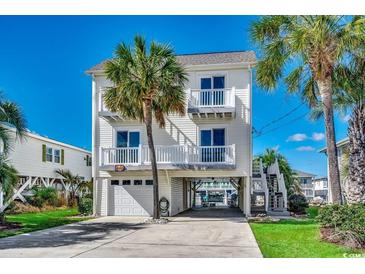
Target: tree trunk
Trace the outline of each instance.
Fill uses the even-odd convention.
[[[345,193],[348,204],[361,203],[365,202],[365,108],[363,104],[358,104],[353,110],[351,118],[349,121],[348,135],[349,137],[349,161],[348,176],[346,184],[347,185]]]
[[[146,100],[143,105],[144,117],[144,122],[146,126],[147,137],[150,154],[151,165],[152,169],[153,183],[153,204],[154,202],[153,217],[155,219],[160,219],[159,198],[159,192],[158,175],[156,157],[153,139],[152,130],[152,104],[151,100]]]
[[[5,220],[6,222],[5,217],[5,212],[0,212],[0,224],[5,224]]]
[[[193,189],[192,193],[193,191],[193,199],[192,206],[195,207],[196,205],[196,183],[194,180],[193,187],[192,191]]]
[[[329,176],[330,186],[332,197],[332,202],[335,204],[342,204],[341,186],[340,179],[338,163],[337,150],[335,138],[334,120],[332,98],[332,81],[331,77],[327,77],[326,79],[318,81],[317,82],[323,105],[324,116],[326,136],[327,153],[329,169]]]

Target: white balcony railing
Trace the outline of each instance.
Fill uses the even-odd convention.
[[[157,164],[199,164],[203,165],[226,164],[235,164],[235,145],[219,146],[199,146],[177,145],[167,146],[157,145],[155,147]],[[117,164],[132,165],[150,165],[150,154],[148,146],[144,145],[140,145],[139,147],[117,148],[101,148],[101,165],[113,165]]]
[[[212,107],[222,108],[223,107],[235,107],[235,88],[217,89],[188,89],[189,101],[189,107],[197,108]]]
[[[218,108],[231,107],[235,107],[235,94],[236,90],[234,86],[233,88],[217,89],[189,89],[186,91],[189,99],[189,107],[197,108],[214,107]],[[105,105],[103,98],[103,94],[106,92],[106,87],[99,88],[98,97],[98,103],[99,101],[98,108],[99,112],[110,112]]]

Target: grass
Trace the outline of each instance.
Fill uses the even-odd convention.
[[[87,217],[71,217],[78,214],[78,210],[74,208],[69,209],[59,209],[51,211],[47,211],[38,213],[28,213],[12,215],[7,215],[6,218],[7,222],[12,223],[21,223],[21,228],[17,229],[5,230],[0,230],[0,238],[5,237],[16,235],[24,233],[28,233],[34,231],[58,226],[72,223],[81,221],[87,219]]]
[[[276,223],[250,223],[250,225],[264,257],[269,258],[342,258],[346,256],[346,254],[363,254],[360,256],[365,256],[365,251],[355,250],[334,244],[321,241],[320,237],[319,226],[314,219],[295,220],[289,219],[291,220],[282,220]]]

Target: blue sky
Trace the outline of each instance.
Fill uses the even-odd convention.
[[[91,149],[91,80],[85,73],[86,69],[111,56],[117,43],[122,41],[130,43],[135,34],[142,34],[148,39],[171,44],[177,53],[188,53],[218,51],[247,50],[255,49],[250,41],[248,32],[250,23],[258,18],[251,16],[79,16],[0,16],[0,88],[6,97],[18,103],[22,108],[28,121],[28,127],[39,134],[88,149]],[[320,175],[326,175],[326,157],[316,151],[326,144],[321,135],[324,131],[323,121],[312,122],[304,117],[293,122],[292,120],[308,112],[307,106],[301,106],[286,118],[264,129],[267,133],[254,139],[254,154],[260,153],[266,148],[276,148],[287,157],[294,168]],[[275,92],[268,94],[254,84],[253,91],[253,124],[256,129],[260,129],[268,123],[280,117],[301,104],[299,96],[287,95],[284,86],[280,85]],[[337,139],[345,138],[347,126],[342,117],[337,117],[336,122]]]

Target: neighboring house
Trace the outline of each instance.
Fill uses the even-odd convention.
[[[15,130],[12,128],[8,128],[12,135],[13,142],[11,151],[8,156],[9,163],[17,170],[20,178],[19,184],[13,196],[12,200],[17,199],[25,201],[24,195],[35,185],[52,186],[61,191],[68,190],[68,186],[56,172],[54,171],[58,169],[68,169],[74,174],[78,174],[83,180],[91,180],[91,154],[89,151],[29,132],[26,132],[24,138],[21,140],[15,136]],[[9,201],[4,202],[0,193],[0,212],[4,210]]]
[[[286,188],[283,174],[280,171],[279,165],[277,159],[273,164],[266,168],[263,167],[262,159],[256,159],[253,161],[252,176],[251,199],[251,208],[252,212],[257,213],[266,213],[270,215],[289,215],[289,212],[287,210],[287,190]]]
[[[230,182],[226,180],[209,179],[203,181],[199,183],[199,187],[196,192],[196,205],[199,206],[203,205],[205,201],[208,206],[213,204],[217,206],[231,206],[235,202],[234,198],[237,194],[237,190]]]
[[[349,142],[349,138],[345,138],[336,143],[337,149],[338,162],[339,166],[340,174],[340,181],[342,186],[343,184],[343,179],[341,173],[343,172],[341,172],[344,159],[344,154],[346,154],[348,149]],[[331,187],[331,182],[329,176],[328,178],[328,202],[332,202],[331,190],[330,185]],[[326,147],[319,150],[320,153],[325,153],[327,156]],[[329,174],[329,167],[328,158],[327,161],[327,174]],[[344,201],[345,201],[345,197],[343,196]]]
[[[297,170],[294,170],[295,174],[295,178],[296,176],[299,180],[302,191],[307,200],[307,201],[311,202],[315,196],[315,190],[313,182],[314,176],[316,175],[305,172]]]
[[[161,129],[154,123],[153,131],[159,174],[159,190],[160,198],[164,197],[170,202],[169,215],[175,215],[191,207],[191,187],[193,183],[203,179],[216,178],[232,183],[238,192],[239,207],[246,215],[250,215],[250,185],[252,154],[251,122],[252,68],[256,64],[255,54],[250,50],[240,52],[230,52],[178,55],[177,59],[186,69],[188,80],[186,84],[187,113],[184,117],[169,115],[166,121],[166,127]],[[138,121],[128,120],[115,113],[111,113],[104,105],[102,98],[105,88],[113,84],[106,79],[103,62],[87,71],[92,76],[93,158],[94,196],[94,210],[97,215],[136,215],[151,216],[153,212],[152,175],[145,126]]]
[[[321,178],[316,178],[313,180],[314,188],[314,196],[317,197],[321,197],[323,200],[323,202],[328,203],[328,184],[327,177],[319,177]]]

